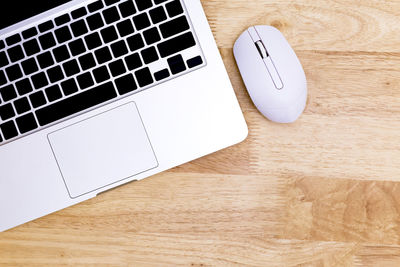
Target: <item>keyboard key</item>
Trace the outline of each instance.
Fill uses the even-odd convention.
[[[18,64],[17,64],[6,68],[5,70],[9,81],[11,82],[20,78],[23,76],[22,73],[22,72]]]
[[[190,32],[183,34],[163,42],[157,45],[159,53],[163,58],[171,55],[196,45],[196,43],[193,36],[191,32]]]
[[[123,95],[133,91],[137,89],[137,86],[133,75],[132,74],[128,74],[126,75],[121,77],[115,80],[115,83],[118,91],[120,95]]]
[[[58,26],[68,23],[71,19],[69,15],[70,14],[65,14],[60,16],[56,18],[54,19],[56,20],[54,20],[57,26]]]
[[[52,102],[57,100],[61,98],[62,98],[62,94],[59,85],[52,85],[52,86],[45,89],[45,93],[49,102]]]
[[[54,61],[52,56],[50,52],[46,52],[42,54],[41,53],[38,57],[37,55],[37,59],[41,68],[42,69],[46,68],[54,64]]]
[[[8,49],[8,51],[7,52],[9,57],[11,61],[11,62],[15,62],[24,58],[24,54],[22,49],[20,45],[18,45]]]
[[[151,19],[154,25],[155,24],[159,23],[167,19],[167,16],[165,11],[163,7],[161,6],[154,9],[153,9],[149,12]]]
[[[29,79],[30,78],[25,78],[25,79],[18,81],[15,85],[19,95],[22,96],[29,93],[33,91],[33,88],[31,83]]]
[[[48,85],[48,81],[45,74],[43,72],[39,72],[41,73],[36,74],[31,77],[32,82],[35,89],[39,89],[44,87]]]
[[[125,62],[129,70],[133,70],[138,68],[142,66],[143,64],[140,57],[138,53],[134,53],[136,54],[132,54],[126,57],[125,58]]]
[[[154,0],[154,3],[157,5],[167,1],[169,0]]]
[[[175,0],[171,2],[166,4],[166,7],[169,17],[171,17],[171,18],[183,13],[183,9],[181,4],[180,1],[181,0]]]
[[[137,30],[141,30],[146,28],[150,26],[151,24],[150,20],[149,19],[147,14],[145,13],[143,13],[138,15],[134,17],[133,16],[133,21],[135,26]]]
[[[87,46],[89,50],[96,48],[102,45],[102,41],[100,37],[99,33],[95,32],[89,35],[84,38]]]
[[[118,0],[105,0],[105,4],[108,6],[116,3],[120,1]]]
[[[50,32],[46,34],[39,37],[39,41],[41,45],[43,50],[45,50],[49,48],[54,47],[56,44],[56,42],[52,33]]]
[[[141,54],[144,62],[146,63],[144,64],[148,64],[158,60],[159,58],[159,57],[155,48],[156,47],[152,47],[142,50]]]
[[[70,45],[68,45],[72,55],[75,56],[79,55],[87,51],[86,50],[83,40],[84,39],[79,39],[74,41],[73,41],[68,44]]]
[[[128,39],[127,37],[127,41],[130,51],[135,51],[144,47],[145,45],[143,40],[140,34],[137,34],[132,36],[131,35]]]
[[[153,79],[153,78],[148,67],[146,67],[144,68],[139,70],[135,72],[135,75],[137,80],[140,87],[144,87],[148,85],[149,85],[154,82]]]
[[[82,8],[79,8],[71,12],[71,15],[73,19],[77,19],[86,15],[87,13],[86,8],[84,7],[80,7]]]
[[[0,40],[0,49],[4,49],[5,48],[5,44],[3,40]]]
[[[110,51],[108,47],[104,47],[95,51],[95,56],[97,60],[98,64],[102,64],[111,60],[112,58]]]
[[[41,33],[51,30],[53,27],[54,29],[54,25],[52,21],[48,21],[46,22],[45,22],[41,24],[38,25],[38,28]]]
[[[150,29],[143,32],[143,35],[145,40],[148,46],[149,45],[153,44],[161,40],[161,37],[158,31],[157,27],[154,27]]]
[[[97,0],[99,1],[96,1],[88,5],[88,8],[89,12],[93,12],[92,13],[99,10],[103,8],[104,6],[101,0]]]
[[[164,23],[160,25],[160,30],[163,37],[164,38],[168,38],[172,36],[187,30],[190,28],[187,20],[184,15],[168,22]]]
[[[169,71],[168,69],[165,69],[161,70],[157,72],[154,73],[154,78],[155,76],[156,81],[159,81],[169,77],[170,76]]]
[[[0,52],[0,68],[5,66],[9,64],[9,62],[5,52]]]
[[[5,74],[3,70],[0,70],[0,86],[6,84],[7,82],[7,80]]]
[[[169,66],[172,74],[176,74],[182,72],[186,70],[186,67],[183,59],[181,55],[177,55],[177,56],[172,57],[167,60]]]
[[[21,63],[22,67],[23,70],[25,75],[29,75],[37,71],[38,71],[38,67],[36,62],[34,58],[29,58],[31,59],[26,60]]]
[[[2,97],[3,101],[7,102],[16,98],[17,96],[17,94],[15,90],[13,85],[11,84],[8,85],[4,87],[0,88],[0,93]]]
[[[132,15],[136,13],[136,9],[134,5],[132,0],[129,0],[122,3],[118,6],[121,13],[122,17],[125,17],[124,18]]]
[[[19,99],[15,101],[14,100],[14,105],[16,110],[18,114],[22,114],[30,110],[31,108],[28,99],[26,97],[22,97],[24,98]]]
[[[94,82],[92,77],[90,73],[91,72],[85,72],[87,73],[82,74],[77,77],[77,79],[80,89],[84,90],[94,85]]]
[[[45,97],[43,91],[39,91],[34,93],[29,96],[31,103],[33,107],[33,108],[37,108],[46,104],[47,102]]]
[[[114,26],[110,26],[100,31],[103,38],[104,43],[108,43],[113,41],[117,39],[118,39],[118,35],[116,31]]]
[[[21,38],[19,34],[14,34],[16,35],[13,35],[5,39],[8,46],[14,45],[15,44],[21,41]]]
[[[64,95],[67,96],[75,93],[79,91],[78,87],[74,79],[72,78],[70,79],[65,81],[61,83],[61,85]]]
[[[63,64],[62,66],[67,77],[68,77],[72,76],[80,72],[80,69],[78,64],[76,60],[77,59],[73,59]]]
[[[94,31],[95,30],[100,28],[104,26],[104,23],[102,18],[99,12],[95,14],[88,17],[87,18],[87,22],[90,30]]]
[[[149,8],[153,6],[152,2],[150,1],[152,0],[135,0],[137,6],[140,12],[141,11],[142,11]]]
[[[64,79],[64,75],[62,70],[60,66],[56,66],[47,70],[47,74],[49,79],[51,83],[54,83],[59,81],[63,79]]]
[[[31,56],[39,52],[40,52],[40,48],[38,43],[36,39],[31,39],[23,44],[24,49],[27,56]],[[22,55],[22,50],[21,53]]]
[[[132,22],[128,19],[118,23],[117,26],[118,31],[121,37],[123,37],[128,35],[134,33],[135,30],[134,29]]]
[[[88,29],[84,20],[82,18],[81,20],[74,22],[71,25],[71,29],[75,37],[78,37],[82,35],[87,33],[88,31]]]
[[[82,70],[86,70],[92,68],[96,66],[96,63],[94,58],[92,54],[91,53],[84,55],[78,58],[79,62],[79,63],[82,69]]]
[[[30,28],[22,32],[22,35],[24,39],[28,39],[32,37],[33,37],[38,34],[38,30],[37,32],[36,28],[32,27],[34,28]]]
[[[111,47],[111,49],[115,58],[117,58],[124,55],[128,53],[128,50],[124,40],[121,40],[117,42],[112,44]]]
[[[55,59],[58,63],[66,60],[70,58],[71,56],[68,49],[66,45],[62,45],[64,46],[57,47],[57,48],[53,50],[53,54]]]
[[[58,43],[60,43],[60,44],[68,41],[72,39],[72,35],[71,32],[67,26],[65,26],[61,28],[56,30],[55,33]]]
[[[82,111],[100,104],[117,97],[117,94],[112,82],[108,82],[81,93],[65,99],[48,106],[36,111],[36,115],[41,126],[46,125]]]
[[[114,77],[118,76],[125,73],[126,71],[125,65],[124,64],[122,60],[121,59],[116,61],[115,61],[111,63],[108,65],[112,75]]]
[[[106,23],[109,24],[110,24],[119,20],[120,18],[120,16],[116,7],[115,6],[110,8],[109,8],[103,11],[102,13]]]
[[[109,79],[110,79],[110,75],[108,71],[106,66],[102,66],[102,67],[97,68],[94,70],[93,71],[93,75],[95,79],[96,82],[99,83],[103,82]]]
[[[16,127],[14,121],[10,121],[0,125],[0,128],[3,134],[4,139],[7,140],[8,140],[17,136],[18,134],[17,128]]]
[[[9,103],[2,106],[0,106],[0,118],[4,121],[14,117],[16,115],[12,105],[13,104]]]
[[[31,131],[37,128],[38,128],[38,126],[34,116],[33,113],[29,113],[16,119],[16,122],[19,130],[21,134]]]
[[[188,60],[187,59],[187,64],[189,68],[193,68],[197,66],[202,64],[203,62],[202,58],[200,57],[202,56],[198,56],[193,58],[192,58]]]

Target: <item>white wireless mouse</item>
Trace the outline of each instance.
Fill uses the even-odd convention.
[[[239,37],[234,46],[234,55],[244,82],[251,98],[256,107],[263,115],[272,121],[280,123],[290,123],[296,121],[305,109],[307,97],[307,83],[305,74],[301,64],[294,51],[280,31],[273,27],[269,26],[255,26],[249,28]]]

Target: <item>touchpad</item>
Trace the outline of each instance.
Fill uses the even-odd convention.
[[[74,198],[123,180],[156,167],[158,166],[157,160],[135,103],[132,102],[59,130],[48,135],[48,138],[70,196]]]

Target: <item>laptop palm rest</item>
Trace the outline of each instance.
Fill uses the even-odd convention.
[[[158,163],[137,108],[135,104],[132,102],[56,131],[48,135],[48,139],[69,194],[72,199],[124,180],[138,174],[157,167]]]

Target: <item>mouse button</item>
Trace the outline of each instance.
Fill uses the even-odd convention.
[[[275,86],[275,88],[279,90],[283,89],[284,85],[278,71],[277,70],[273,61],[272,62],[272,58],[269,56],[263,59],[263,60],[267,68],[273,82]]]

